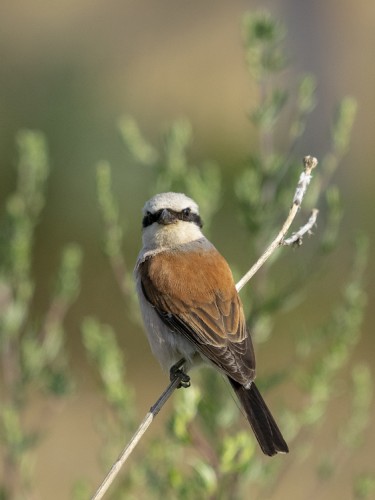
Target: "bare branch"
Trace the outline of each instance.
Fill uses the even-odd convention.
[[[126,461],[152,422],[154,418],[159,412],[174,391],[181,383],[181,372],[176,372],[175,377],[168,386],[154,405],[152,406],[137,430],[131,439],[121,453],[103,481],[95,493],[91,498],[91,500],[101,500],[105,494]]]
[[[292,205],[287,218],[278,234],[259,259],[241,279],[236,285],[237,291],[240,291],[243,287],[264,264],[276,249],[284,244],[284,239],[300,207],[307,188],[312,177],[310,172],[317,166],[318,162],[317,159],[311,156],[307,156],[303,158],[304,169],[300,176],[294,196]]]
[[[313,209],[311,213],[310,217],[307,223],[303,226],[296,232],[292,233],[291,237],[283,240],[282,245],[287,246],[297,245],[298,246],[302,245],[303,240],[303,236],[307,233],[307,234],[311,234],[312,229],[316,223],[317,217],[319,212],[318,209]]]

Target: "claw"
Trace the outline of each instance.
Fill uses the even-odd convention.
[[[178,378],[180,379],[180,383],[177,388],[182,388],[180,387],[186,388],[190,387],[190,378],[182,369],[183,364],[184,366],[185,360],[186,359],[182,359],[170,368],[170,381],[172,381]]]

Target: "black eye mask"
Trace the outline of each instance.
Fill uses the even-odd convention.
[[[190,208],[187,208],[179,212],[175,211],[171,209],[167,209],[169,213],[174,219],[189,222],[194,222],[199,228],[203,227],[202,221],[199,215],[192,212]],[[163,211],[163,208],[154,213],[147,212],[143,219],[142,224],[144,228],[149,226],[153,224],[154,222],[158,222]]]

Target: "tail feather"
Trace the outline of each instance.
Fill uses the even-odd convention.
[[[268,408],[254,382],[251,385],[249,389],[247,389],[229,377],[229,380],[246,414],[248,420],[264,454],[272,456],[278,453],[288,453],[289,449],[277,425]]]

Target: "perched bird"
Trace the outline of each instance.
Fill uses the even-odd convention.
[[[135,274],[141,310],[149,342],[153,353],[165,369],[170,371],[171,380],[179,372],[182,386],[188,386],[190,379],[187,373],[191,367],[202,361],[207,362],[226,375],[238,398],[262,450],[267,455],[271,456],[277,453],[287,453],[289,448],[255,384],[255,357],[251,338],[246,325],[242,304],[236,289],[232,274],[226,261],[201,231],[202,225],[198,205],[184,194],[170,192],[156,195],[145,204],[143,212],[143,247],[138,257]]]

